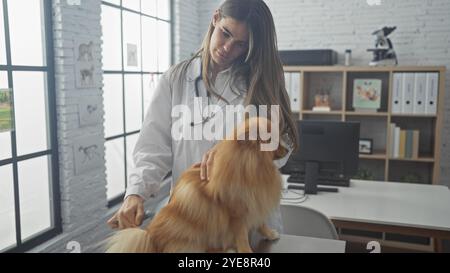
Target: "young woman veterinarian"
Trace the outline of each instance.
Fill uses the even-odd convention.
[[[286,149],[286,155],[273,163],[282,168],[297,143],[297,133],[294,120],[291,115],[289,99],[285,88],[283,68],[278,55],[277,42],[274,23],[270,10],[262,0],[225,0],[214,13],[209,28],[199,51],[190,59],[175,65],[163,74],[155,91],[145,117],[141,132],[133,153],[135,167],[129,176],[129,181],[124,201],[120,209],[107,223],[113,228],[122,229],[141,225],[144,215],[144,201],[156,195],[163,184],[169,183],[173,186],[182,172],[194,164],[201,162],[201,179],[208,179],[208,169],[213,168],[214,156],[214,146],[217,142],[203,139],[197,140],[175,139],[172,134],[172,125],[178,122],[180,117],[172,117],[172,109],[179,105],[185,105],[190,109],[215,104],[222,110],[228,105],[256,105],[279,105],[279,128],[281,143]],[[212,113],[185,121],[185,126],[190,130],[195,131],[218,117]],[[282,231],[280,211],[275,211],[268,223],[269,227]]]

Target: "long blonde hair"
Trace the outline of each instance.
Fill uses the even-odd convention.
[[[262,105],[280,105],[280,132],[287,135],[295,150],[297,147],[297,142],[298,136],[295,119],[293,118],[290,106],[290,101],[285,86],[283,67],[278,54],[277,40],[274,21],[271,12],[265,3],[261,0],[227,0],[221,4],[218,10],[221,19],[229,17],[238,21],[245,23],[249,32],[249,48],[247,53],[237,59],[233,64],[233,80],[241,79],[245,79],[248,89],[244,104],[257,106]],[[181,75],[185,75],[187,68],[195,58],[201,57],[202,65],[202,78],[208,93],[226,101],[215,90],[208,75],[210,75],[210,69],[211,57],[209,49],[212,35],[215,28],[212,21],[204,38],[200,49],[192,58],[179,64],[175,68],[176,70],[181,69]]]

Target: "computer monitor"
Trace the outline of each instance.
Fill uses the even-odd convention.
[[[302,120],[298,122],[299,148],[297,152],[292,154],[287,165],[288,172],[300,172],[304,173],[304,185],[305,193],[314,194],[319,190],[326,191],[328,188],[322,188],[316,186],[321,183],[318,176],[326,172],[326,176],[340,177],[345,180],[357,173],[359,154],[359,150],[360,122],[324,121]],[[336,190],[327,190],[330,191],[338,191]]]

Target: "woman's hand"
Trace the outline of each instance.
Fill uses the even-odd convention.
[[[214,158],[216,152],[216,148],[214,147],[213,147],[203,155],[202,160],[200,164],[200,176],[202,180],[209,180],[211,175],[213,166]]]
[[[124,201],[122,205],[119,210],[115,213],[113,217],[108,220],[108,225],[113,229],[119,229],[132,228],[137,227],[141,225],[144,217],[144,204],[143,206],[144,200],[140,196],[136,195],[129,195]]]

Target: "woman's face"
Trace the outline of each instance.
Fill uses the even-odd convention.
[[[247,53],[248,49],[248,45],[249,33],[246,24],[229,17],[223,18],[221,19],[218,12],[215,12],[213,19],[213,24],[215,28],[212,34],[209,49],[214,63],[220,71],[229,68],[237,58]]]

